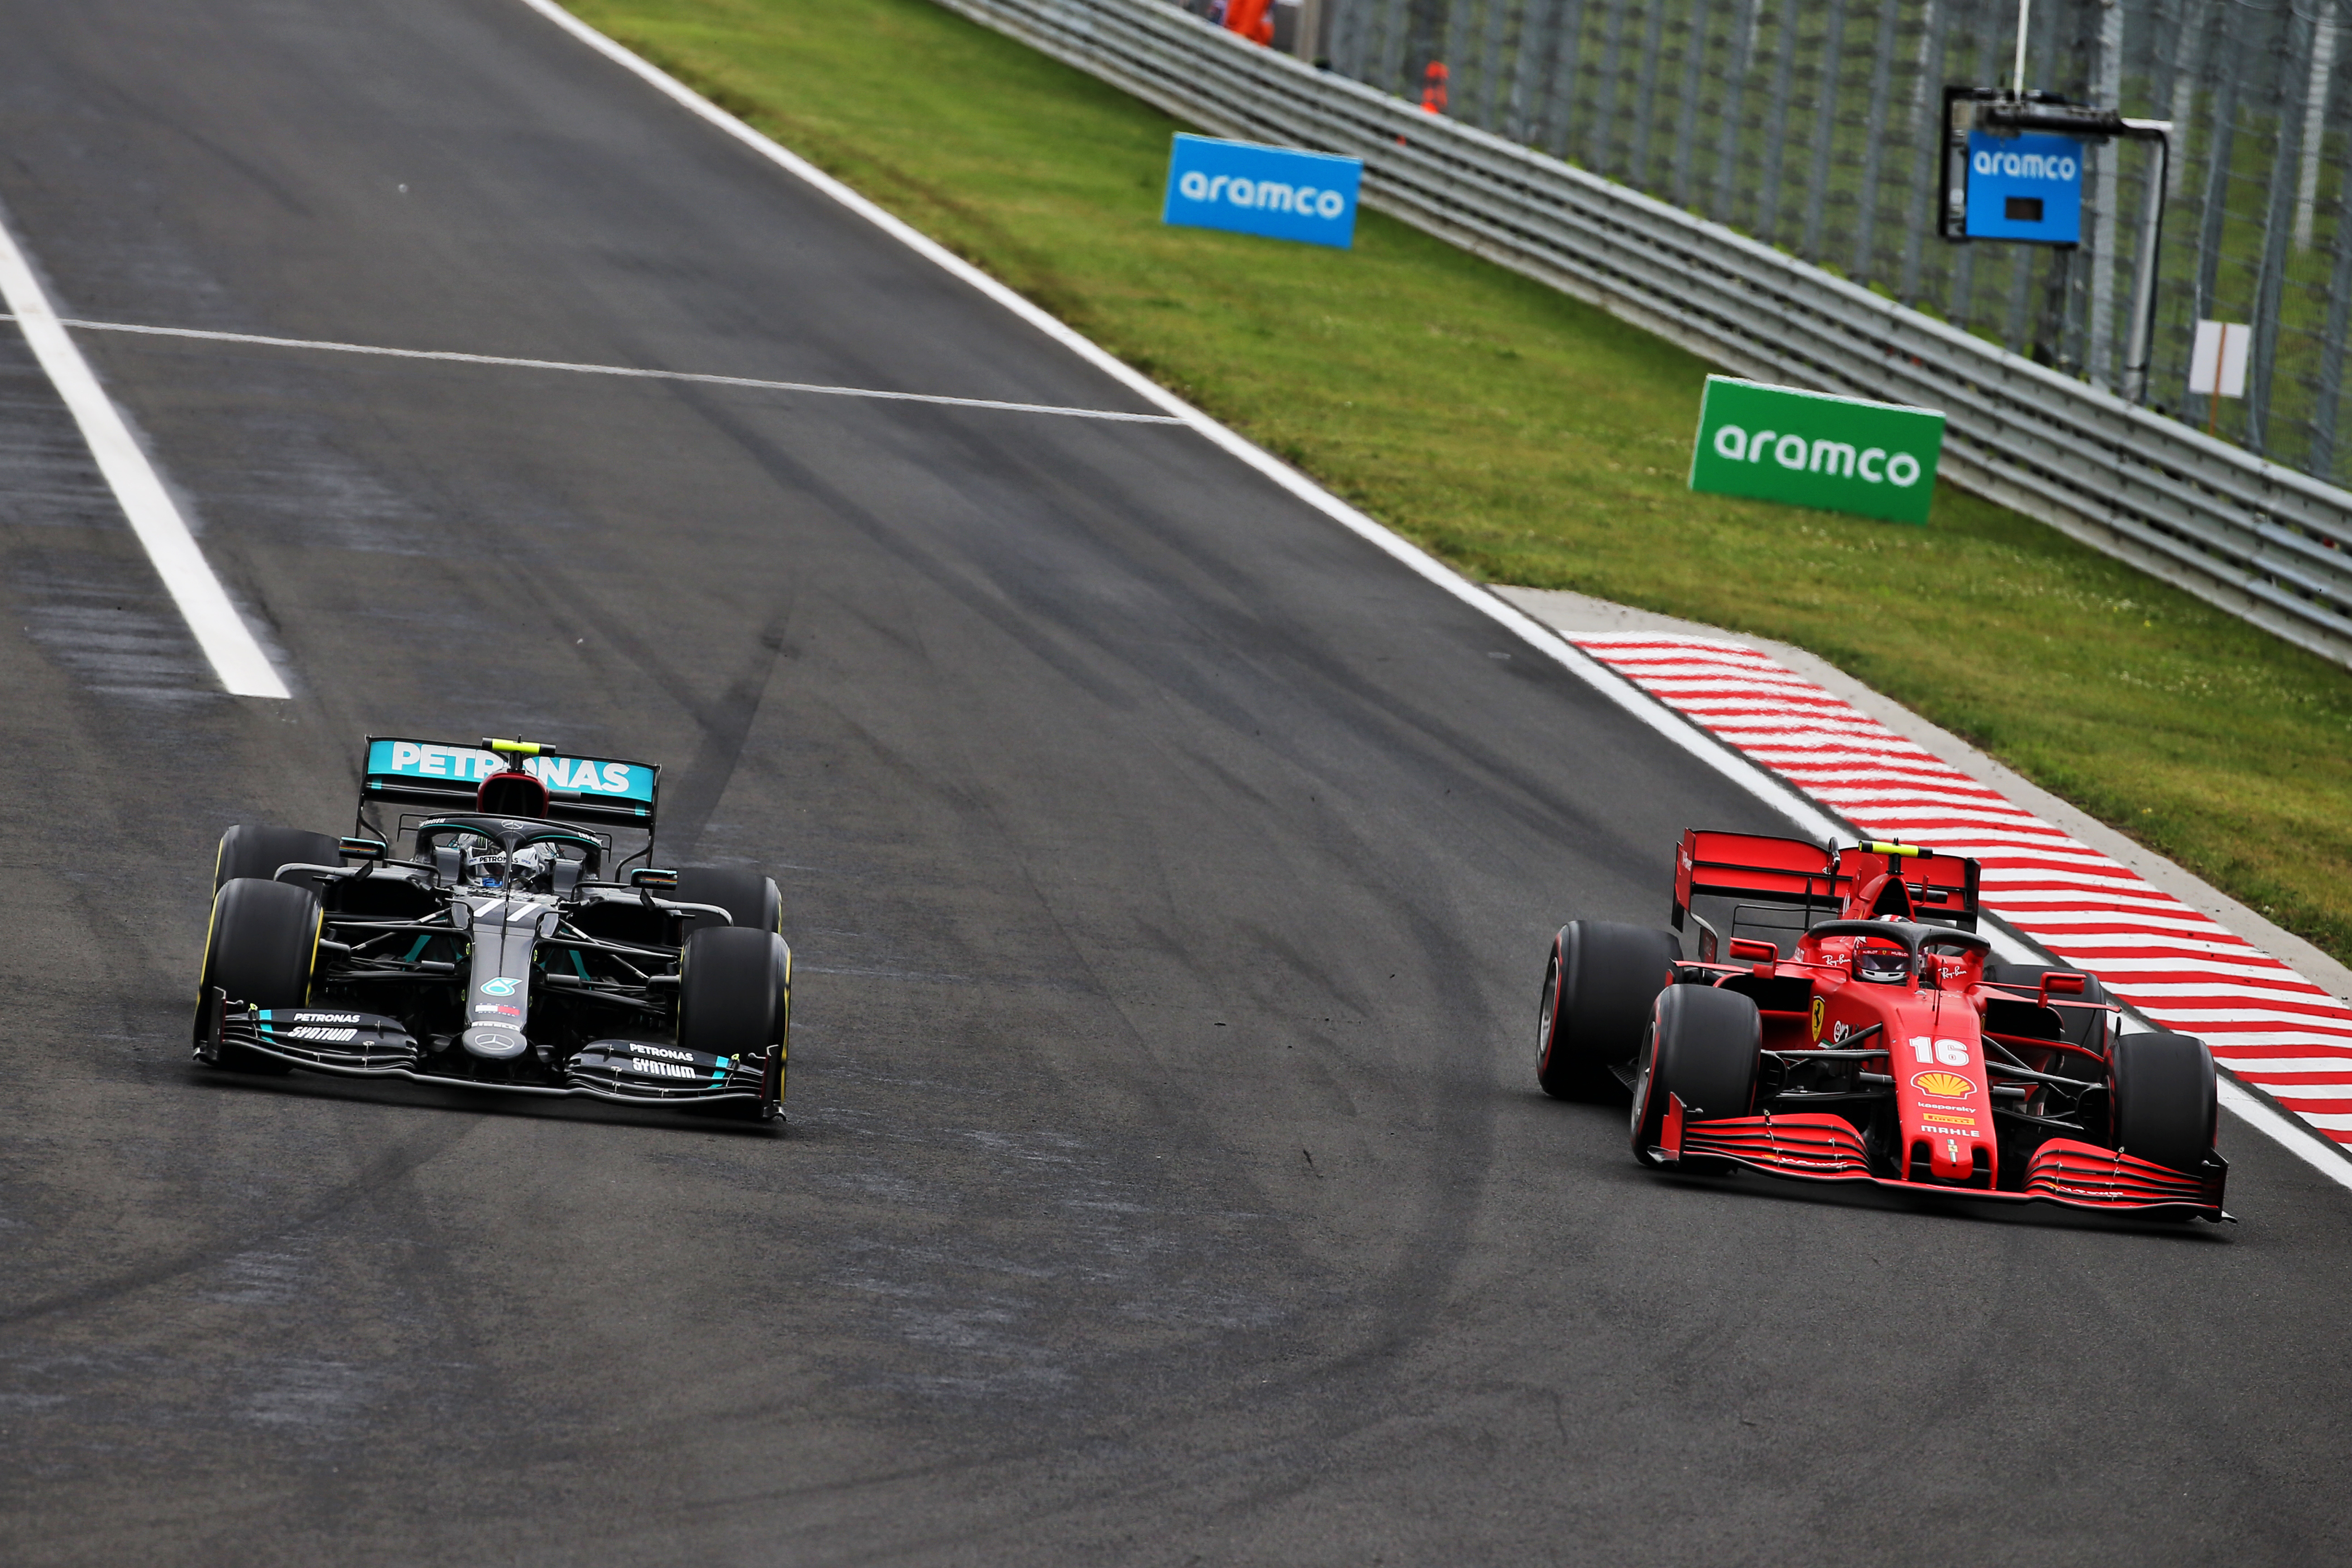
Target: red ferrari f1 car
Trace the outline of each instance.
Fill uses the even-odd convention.
[[[1991,944],[1979,933],[1978,862],[1906,844],[1867,843],[1842,849],[1787,838],[1690,830],[1678,847],[1671,931],[1578,920],[1559,931],[1538,1009],[1538,1076],[1546,1091],[1564,1099],[1609,1090],[1612,1079],[1632,1092],[1632,1152],[1643,1164],[1714,1173],[1747,1168],[1778,1176],[2094,1210],[2221,1220],[2226,1163],[2216,1152],[2216,1069],[2203,1042],[2177,1033],[2120,1033],[2121,1010],[2092,974],[1989,962]],[[1685,960],[1680,932],[1696,927],[1698,959]]]

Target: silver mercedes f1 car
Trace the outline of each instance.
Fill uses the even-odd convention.
[[[538,743],[487,738],[478,746],[369,736],[354,835],[339,838],[299,829],[237,825],[221,838],[194,1029],[195,1058],[211,1068],[270,1074],[297,1070],[712,1110],[765,1122],[780,1119],[784,1092],[792,963],[775,881],[752,870],[719,868],[666,869],[653,865],[659,768],[647,763],[558,754]]]

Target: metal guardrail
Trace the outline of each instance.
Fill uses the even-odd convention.
[[[1733,372],[1756,379],[1945,410],[1948,419],[1941,473],[1962,487],[2010,506],[2328,659],[2352,666],[2352,494],[2254,456],[2011,353],[1719,226],[1538,153],[1245,42],[1160,0],[939,0],[941,4],[1219,134],[1362,158],[1365,203],[1603,308]]]

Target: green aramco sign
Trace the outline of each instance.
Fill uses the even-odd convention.
[[[1946,418],[1942,413],[1710,375],[1706,382],[1690,479],[1693,490],[1748,497],[1897,521],[1927,522]]]

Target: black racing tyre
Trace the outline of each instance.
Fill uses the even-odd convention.
[[[1649,1151],[1659,1143],[1671,1096],[1682,1099],[1688,1121],[1705,1121],[1749,1115],[1752,1109],[1760,1058],[1760,1015],[1754,1000],[1744,994],[1700,984],[1666,986],[1657,1001],[1654,1023],[1634,1089],[1630,1130],[1633,1154],[1643,1164],[1655,1163]]]
[[[216,891],[230,880],[246,878],[271,879],[280,866],[295,863],[335,867],[343,864],[338,839],[306,830],[240,824],[226,830],[216,851],[215,887]],[[320,879],[315,876],[299,876],[291,880],[315,889]]]
[[[1536,1074],[1544,1091],[1557,1098],[1580,1098],[1608,1090],[1614,1084],[1607,1070],[1612,1064],[1629,1064],[1639,1050],[1657,997],[1669,983],[1673,964],[1682,957],[1679,939],[1671,931],[1609,922],[1579,921],[1563,927],[1556,936],[1539,999]]]
[[[752,1113],[758,1121],[774,1118],[782,1094],[783,1058],[789,1021],[789,949],[775,932],[743,927],[713,926],[689,934],[683,952],[677,1042],[681,1047],[710,1055],[765,1061],[765,1089]]]
[[[729,910],[735,928],[782,933],[782,909],[780,892],[774,880],[758,872],[738,868],[688,867],[679,870],[677,889],[666,896],[675,901],[712,905]],[[690,916],[685,929],[688,934],[706,929],[721,929],[721,922],[708,915]]]
[[[309,997],[321,922],[321,906],[318,895],[308,888],[257,878],[239,878],[227,882],[216,894],[201,973],[195,1028],[200,1037],[210,1026],[206,998],[215,987],[223,991],[230,1001],[268,1009],[301,1007]],[[225,1048],[219,1065],[250,1070],[286,1071],[285,1066],[232,1047]]]
[[[2214,1146],[2218,1116],[2216,1073],[2209,1049],[2201,1040],[2175,1033],[2120,1035],[2110,1056],[2113,1142],[2121,1151],[2179,1172],[2195,1173]]]

